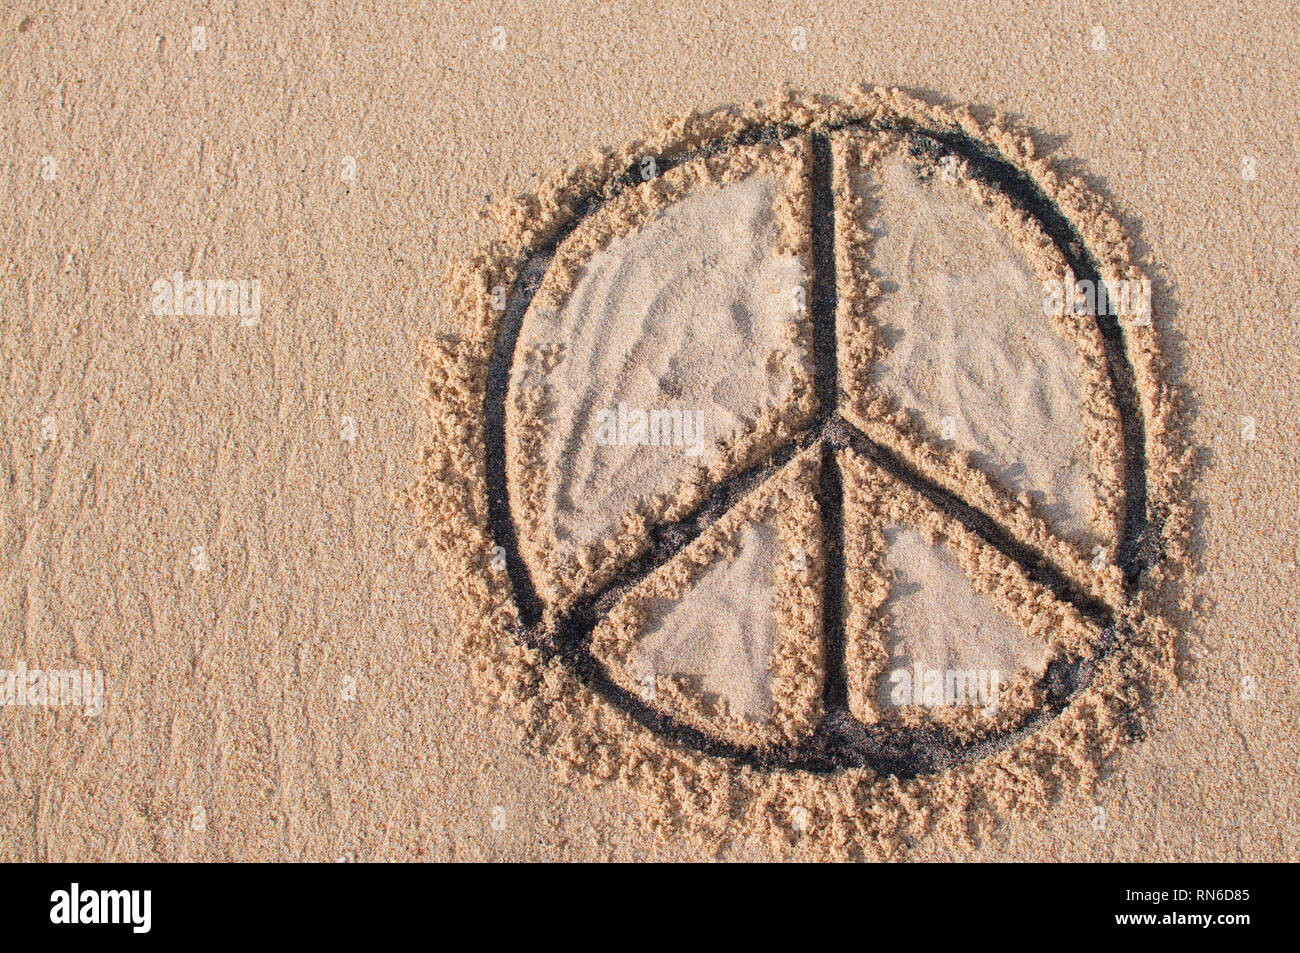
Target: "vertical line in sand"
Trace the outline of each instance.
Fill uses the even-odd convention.
[[[817,418],[820,423],[830,420],[838,410],[838,363],[836,322],[838,303],[835,251],[835,212],[831,140],[825,133],[814,133],[811,138],[810,186],[812,190],[811,217],[812,290],[809,296],[815,367],[815,390],[818,402]],[[842,482],[834,447],[823,441],[821,475],[817,493],[822,523],[825,571],[823,575],[823,647],[825,662],[823,705],[826,712],[846,707],[848,689],[845,671],[845,642],[843,605],[844,565],[844,535],[842,517]]]

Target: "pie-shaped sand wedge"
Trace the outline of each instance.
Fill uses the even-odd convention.
[[[435,432],[416,495],[451,578],[475,678],[514,704],[529,739],[586,778],[619,777],[691,828],[740,834],[755,827],[842,853],[893,847],[928,825],[969,833],[990,818],[1087,788],[1104,759],[1140,728],[1144,705],[1172,671],[1172,635],[1160,612],[1183,554],[1185,457],[1173,435],[1146,284],[1115,221],[1082,185],[1058,178],[1024,135],[888,91],[857,90],[843,100],[793,99],[688,117],[621,151],[601,153],[508,208],[504,241],[452,273],[453,300],[465,329],[432,347],[428,392]]]

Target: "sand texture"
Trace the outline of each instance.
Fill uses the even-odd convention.
[[[841,357],[850,399],[844,414],[874,440],[904,456],[916,469],[972,502],[1025,541],[1049,554],[1064,571],[1112,601],[1120,599],[1109,563],[1115,554],[1123,512],[1123,439],[1101,334],[1092,318],[1049,313],[1045,286],[1068,273],[1068,265],[1038,226],[975,177],[955,155],[944,161],[912,156],[906,143],[893,133],[849,131],[836,137],[836,186],[843,210],[838,239]]]
[[[1124,493],[1144,523],[1116,545],[1116,565],[1099,555],[1082,573],[1080,552],[1051,532],[1024,491],[1013,501],[964,455],[935,450],[904,415],[889,409],[871,380],[885,337],[876,308],[880,287],[866,264],[872,214],[850,182],[855,163],[869,169],[893,139],[913,150],[957,148],[967,164],[998,151],[1001,173],[972,175],[970,189],[998,223],[1010,226],[1039,260],[1058,258],[1096,281],[1141,274],[1110,210],[1093,195],[1078,194],[1004,122],[988,124],[894,90],[859,86],[840,99],[798,95],[666,121],[645,140],[593,157],[511,203],[500,242],[449,271],[452,300],[471,336],[434,345],[428,382],[431,422],[455,436],[452,456],[431,444],[413,502],[442,542],[443,565],[469,597],[461,607],[466,657],[489,699],[514,716],[529,747],[590,784],[612,781],[642,795],[653,820],[716,853],[737,838],[759,836],[831,858],[896,857],[918,836],[972,842],[988,827],[1092,794],[1099,773],[1174,681],[1172,607],[1178,598],[1186,540],[1185,459],[1150,322],[1101,342],[1108,320],[1071,310],[1058,329],[1076,332],[1099,471],[1126,471]],[[769,416],[729,471],[695,477],[675,498],[628,522],[565,588],[547,585],[556,568],[538,560],[558,534],[536,518],[549,416],[601,432],[601,424],[552,379],[563,360],[563,344],[521,348],[510,317],[530,293],[547,314],[583,298],[577,242],[624,250],[618,239],[666,221],[637,211],[684,198],[682,179],[737,182],[756,168],[755,150],[737,143],[776,137],[757,162],[792,165],[808,186],[785,201],[786,248],[813,263],[812,288],[804,289],[811,327],[787,323],[791,341],[813,340],[813,371],[800,401]],[[645,639],[681,599],[674,629],[712,653],[727,624],[701,617],[689,585],[773,485],[810,477],[822,467],[805,497],[785,491],[786,549],[821,554],[813,567],[800,555],[801,582],[776,586],[769,610],[788,625],[766,671],[774,687],[773,718],[765,725],[734,698],[704,687],[698,662],[679,661],[669,679],[646,667]],[[923,689],[886,721],[874,697],[889,649],[881,607],[891,579],[880,531],[900,521],[958,549],[966,577],[1045,647],[1052,660],[998,669],[915,674]],[[510,415],[492,381],[504,361],[529,365],[510,465]],[[664,156],[663,184],[641,186],[620,164],[652,152]],[[694,317],[668,308],[673,325],[657,335],[631,332],[633,351],[661,336],[680,338]],[[966,395],[980,421],[1000,417],[997,388]],[[750,616],[749,642],[732,634],[736,669],[769,629]],[[1004,335],[956,361],[963,371],[990,354],[1010,357]],[[951,327],[961,303],[948,296],[925,304]],[[934,371],[918,361],[894,373],[906,388]],[[549,271],[532,293],[529,259],[550,257]],[[952,614],[961,616],[968,590],[955,585]],[[681,214],[708,219],[707,205],[690,202]],[[957,264],[940,258],[925,266],[961,275]],[[978,260],[986,233],[977,229],[968,258]],[[1076,218],[1061,226],[1034,207]],[[1132,433],[1122,441],[1111,425],[1121,418]],[[1022,184],[1009,191],[997,184],[999,174]],[[638,374],[638,361],[628,359],[618,372]],[[876,502],[884,519],[862,520]]]
[[[890,672],[914,670],[954,670],[999,673],[995,684],[1006,684],[1022,672],[1041,674],[1046,658],[1046,644],[1032,640],[1011,619],[974,591],[954,556],[910,529],[899,527],[886,530],[885,564],[891,575],[891,591],[884,608],[889,620]],[[875,686],[878,705],[896,707],[913,703],[911,699],[892,697],[901,683],[885,680]],[[980,703],[993,707],[997,697]]]
[[[1087,545],[1114,544],[1114,525],[1102,540],[1089,530],[1094,501],[1089,444],[1085,440],[1086,403],[1080,392],[1087,371],[1081,358],[1043,312],[1043,283],[1046,278],[956,182],[950,186],[929,167],[893,153],[875,174],[857,174],[852,185],[863,194],[872,232],[870,269],[885,291],[875,304],[884,352],[872,370],[872,383],[891,397],[932,440],[948,440],[956,450],[973,454],[977,464],[1013,495],[1042,493],[1039,509],[1051,529]]]
[[[943,724],[969,738],[1020,723],[1044,701],[1035,684],[1049,658],[1069,653],[1092,658],[1100,633],[1096,625],[1029,578],[1022,569],[907,486],[855,454],[840,458],[846,486],[845,503],[846,590],[848,599],[846,667],[851,711],[865,723]],[[924,694],[930,671],[938,672],[947,684],[948,673],[972,674],[977,685],[982,677],[988,692],[973,699],[964,691],[937,701]],[[912,675],[905,684],[897,673]]]
[[[0,13],[4,271],[0,274],[0,666],[101,672],[104,710],[0,704],[0,860],[814,860],[1294,860],[1300,856],[1298,576],[1295,326],[1299,51],[1289,5],[950,3],[836,5],[748,0],[736,8],[510,0],[503,4],[290,4],[282,8],[13,6]],[[1126,515],[1115,493],[1118,426],[1098,389],[1098,342],[1033,310],[1042,276],[1060,266],[1013,211],[985,201],[967,168],[907,175],[891,139],[830,134],[840,234],[834,253],[843,413],[904,463],[973,506],[1133,631],[1119,650],[1099,653],[1096,627],[851,448],[835,448],[837,472],[857,474],[843,498],[846,699],[877,730],[932,726],[980,744],[1039,709],[1032,678],[1013,678],[995,713],[887,705],[879,690],[896,650],[1036,670],[1042,652],[1086,655],[1096,676],[1069,708],[1014,747],[922,779],[745,766],[661,739],[638,708],[612,706],[573,675],[558,619],[663,543],[650,523],[693,512],[723,478],[762,463],[817,410],[805,330],[764,282],[817,281],[808,246],[807,137],[743,145],[745,160],[661,161],[764,120],[805,130],[860,110],[906,115],[972,135],[1025,171],[1079,231],[1105,277],[1151,280],[1153,321],[1122,334],[1143,429],[1152,538],[1165,555],[1130,597],[1110,542]],[[828,458],[805,446],[730,504],[738,519],[676,551],[665,574],[639,576],[646,614],[606,647],[626,661],[626,692],[645,691],[638,659],[654,667],[654,698],[684,725],[769,752],[811,737],[822,713],[821,574],[840,542],[832,536],[796,562]],[[504,375],[506,488],[529,518],[519,548],[543,582],[535,641],[519,641],[518,567],[498,552],[485,454],[487,374],[502,325],[518,318],[537,362]],[[699,460],[678,448],[586,447],[581,414],[617,402],[700,409],[716,430]],[[156,287],[181,272],[184,280],[260,283],[260,309],[158,308]],[[914,630],[913,583],[980,607],[974,635],[948,615]],[[538,296],[524,315],[494,292],[514,287],[529,253],[554,247],[555,257],[532,261]],[[997,294],[968,274],[928,276],[952,247],[998,276]],[[996,336],[972,337],[953,311],[1004,317]],[[647,377],[619,373],[645,331]],[[642,181],[645,157],[672,167]]]
[[[645,679],[659,672],[697,682],[689,687],[705,697],[714,696],[732,712],[748,720],[766,719],[772,711],[772,695],[769,670],[776,639],[772,574],[781,557],[774,528],[764,525],[746,528],[736,543],[736,557],[713,568],[685,598],[663,600],[649,608],[646,629],[630,667]]]
[[[800,190],[802,165],[797,155],[763,149],[754,156],[783,177],[759,171],[725,184],[709,182],[701,163],[673,171],[670,181],[643,185],[637,191],[677,201],[647,213],[646,196],[633,193],[581,227],[565,241],[523,320],[511,389],[508,462],[515,474],[515,508],[528,530],[530,563],[550,596],[580,586],[581,568],[600,571],[603,544],[620,536],[628,520],[658,521],[677,498],[692,496],[746,462],[735,450],[763,428],[766,417],[789,412],[797,419],[810,370],[806,307],[795,294],[806,285],[806,267],[795,253],[807,240],[778,214],[783,192]]]
[[[735,744],[758,746],[804,738],[820,715],[823,678],[821,559],[823,540],[812,490],[819,471],[815,457],[803,456],[743,501],[702,536],[620,600],[593,635],[593,654],[609,662],[616,678],[654,707],[680,716]]]

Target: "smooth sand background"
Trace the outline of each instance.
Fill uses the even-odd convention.
[[[0,665],[104,668],[109,699],[103,716],[0,708],[0,859],[650,858],[688,856],[685,847],[647,835],[624,793],[574,789],[516,747],[503,718],[473,708],[447,623],[446,594],[400,496],[426,431],[414,397],[420,338],[446,327],[438,281],[448,255],[472,249],[492,234],[481,210],[590,148],[634,137],[659,115],[774,94],[784,82],[831,94],[856,80],[887,84],[1017,115],[1117,204],[1156,264],[1156,319],[1173,335],[1175,377],[1190,389],[1202,475],[1204,565],[1193,586],[1201,604],[1186,647],[1185,686],[1160,707],[1154,734],[1128,750],[1100,793],[1100,808],[1014,821],[974,858],[1216,859],[1297,858],[1297,490],[1296,208],[1300,45],[1286,4],[1029,5],[978,1],[839,6],[783,1],[716,11],[629,3],[455,4],[416,14],[395,3],[354,15],[350,5],[294,5],[284,13],[219,13],[168,2],[138,14],[116,7],[85,14],[12,6],[0,15],[0,188],[4,188],[0,424]],[[150,283],[180,267],[191,277],[261,278],[265,314],[253,328],[229,318],[156,318],[149,314]],[[739,844],[730,856],[768,857],[766,845]],[[191,570],[194,545],[206,547],[208,571]],[[190,50],[195,25],[206,26],[207,50]],[[1256,158],[1256,180],[1242,181],[1242,156]],[[1243,415],[1258,422],[1255,441],[1242,442]],[[58,439],[42,440],[44,416],[57,419]],[[39,175],[46,154],[59,164],[53,182]],[[345,156],[356,158],[356,181],[340,179]],[[342,417],[356,418],[356,440],[342,439]],[[1106,51],[1092,49],[1095,25],[1106,29]],[[505,27],[506,50],[491,47],[495,26]],[[806,30],[807,50],[791,49],[795,29]],[[948,856],[926,842],[912,856]]]

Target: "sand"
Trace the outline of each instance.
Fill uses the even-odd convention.
[[[783,83],[833,93],[858,80],[898,85],[930,98],[1012,114],[1043,151],[1111,200],[1154,280],[1156,324],[1198,453],[1192,571],[1178,651],[1181,684],[1156,706],[1144,734],[1098,774],[1094,794],[981,830],[977,844],[926,836],[908,847],[909,859],[1293,859],[1297,856],[1296,569],[1293,330],[1296,106],[1296,44],[1282,5],[1050,8],[935,2],[902,17],[882,5],[842,10],[798,3],[645,16],[628,4],[460,5],[419,13],[384,3],[360,19],[345,4],[226,14],[107,6],[87,15],[16,9],[0,14],[7,214],[0,336],[6,370],[0,527],[7,662],[103,669],[108,701],[102,716],[6,707],[0,770],[0,855],[7,859],[632,859],[700,857],[696,842],[647,830],[648,807],[618,785],[575,785],[522,745],[501,712],[479,710],[460,648],[465,589],[431,557],[436,547],[401,494],[425,465],[413,447],[455,444],[458,435],[413,407],[424,339],[466,334],[459,310],[443,303],[441,270],[496,235],[489,210],[596,148],[642,136],[660,116],[777,95]],[[263,280],[261,320],[153,317],[149,286],[180,266],[188,276]],[[806,856],[805,840],[737,837],[720,848],[729,859]]]
[[[759,747],[805,738],[822,714],[823,656],[822,629],[822,532],[813,495],[819,469],[816,453],[804,453],[754,491],[680,553],[670,559],[619,600],[593,633],[593,655],[609,664],[613,677],[648,703],[734,744]]]
[[[908,413],[910,422],[933,440],[947,440],[957,451],[969,453],[1008,492],[1038,494],[1038,508],[1051,529],[1082,545],[1114,545],[1114,525],[1103,540],[1091,529],[1090,518],[1095,506],[1085,420],[1087,403],[1080,392],[1086,369],[1082,358],[1045,315],[1043,285],[1047,278],[973,200],[954,172],[950,186],[929,162],[927,179],[918,178],[925,166],[892,152],[876,174],[858,173],[852,186],[863,194],[872,232],[870,269],[885,291],[875,305],[885,352],[871,370],[871,381]]]
[[[594,156],[506,206],[501,241],[449,271],[451,296],[467,334],[434,345],[426,391],[432,423],[451,437],[451,448],[430,444],[413,501],[434,537],[453,586],[467,597],[458,609],[467,660],[487,699],[515,718],[525,741],[574,776],[595,784],[612,780],[641,795],[653,821],[716,854],[737,837],[760,836],[832,858],[897,857],[916,836],[967,843],[1011,814],[1029,814],[1092,794],[1102,766],[1145,724],[1156,697],[1174,682],[1174,630],[1167,613],[1177,601],[1187,532],[1185,455],[1150,321],[1101,344],[1104,325],[1072,311],[1054,324],[1078,345],[1092,455],[1103,477],[1137,468],[1139,482],[1127,486],[1155,560],[1138,566],[1131,544],[1113,566],[1100,556],[1090,564],[1046,524],[1027,492],[1012,500],[964,455],[937,449],[875,388],[874,366],[890,356],[871,256],[873,211],[851,184],[920,126],[929,141],[960,141],[970,164],[992,151],[1044,204],[1073,219],[1070,236],[1050,240],[996,186],[973,174],[967,185],[994,227],[1006,227],[1038,262],[1061,265],[1082,244],[1092,257],[1071,266],[1109,281],[1142,279],[1131,249],[1105,203],[1066,180],[1005,122],[986,123],[894,90],[859,86],[838,99],[796,95],[667,120],[645,140]],[[812,327],[787,322],[790,343],[814,342],[815,378],[728,449],[731,467],[700,468],[672,498],[623,520],[624,530],[569,566],[549,562],[558,532],[537,518],[547,483],[564,482],[579,457],[545,453],[546,435],[558,427],[602,431],[578,389],[550,382],[567,358],[567,342],[519,347],[510,318],[529,289],[518,280],[533,255],[556,253],[532,300],[541,321],[572,301],[580,311],[585,266],[603,242],[616,256],[638,246],[617,240],[645,228],[659,235],[693,182],[733,184],[784,165],[809,184],[783,193],[784,247],[821,271],[806,292]],[[793,548],[823,550],[816,523],[831,541],[819,568],[800,566],[811,583],[778,587],[771,605],[787,636],[769,661],[749,651],[731,662],[775,686],[773,723],[767,727],[687,673],[647,673],[641,643],[671,601],[752,508],[771,505],[794,520]],[[903,722],[882,725],[876,698],[887,652],[879,609],[891,592],[880,529],[899,520],[957,548],[967,578],[1048,648],[1056,668],[1017,667],[1003,687],[1000,671],[938,673],[953,699],[917,667],[923,697],[901,707]],[[654,318],[676,324],[652,336],[640,328],[616,376],[655,376],[640,366],[655,337],[681,338],[696,316],[669,306]],[[1024,336],[997,334],[954,365],[965,378],[989,357],[1015,361]],[[741,282],[701,287],[696,304],[708,311],[746,312]],[[784,490],[781,504],[762,503],[774,484],[801,478],[826,461],[811,498]],[[595,339],[624,334],[620,308],[586,309]],[[528,378],[506,410],[494,376],[524,360]],[[683,612],[668,638],[707,644],[709,620],[691,623]],[[780,145],[757,149],[734,144],[780,130]],[[662,178],[634,174],[657,154],[669,166]],[[919,362],[894,374],[906,382],[932,372]],[[955,685],[969,673],[980,701],[972,707],[968,683],[956,704]],[[1119,516],[1115,501],[1098,494],[1102,515]],[[976,407],[977,419],[999,418],[994,387],[993,408]],[[655,300],[672,302],[678,289],[654,287]],[[774,468],[793,451],[793,477]],[[953,308],[951,296],[913,310]],[[927,268],[957,269],[942,257]]]
[[[1120,417],[1099,328],[1089,317],[1052,313],[1047,289],[1069,274],[1069,267],[1039,226],[975,177],[958,157],[917,162],[896,136],[851,129],[834,139],[836,189],[840,208],[837,272],[841,317],[838,327],[842,372],[850,382],[844,415],[872,439],[906,459],[918,472],[972,503],[1028,544],[1045,553],[1072,578],[1117,606],[1123,599],[1112,567],[1123,513],[1123,446]],[[1120,251],[1114,274],[1136,273],[1127,251]],[[1127,323],[1134,337],[1151,330]]]
[[[991,684],[1008,684],[1023,672],[1040,676],[1047,659],[1046,644],[1030,638],[1013,620],[974,590],[955,557],[942,546],[903,526],[886,529],[885,566],[892,576],[890,593],[883,607],[888,619],[889,676],[899,673],[961,670],[996,674]],[[910,677],[911,681],[888,677],[874,685],[878,706],[897,708],[918,703],[920,692],[897,691],[907,685],[917,686],[922,680]],[[996,706],[996,695],[978,701],[988,707]],[[963,696],[961,702],[976,702]]]
[[[676,599],[662,599],[649,609],[646,629],[630,666],[642,680],[658,678],[658,672],[695,682],[691,689],[706,697],[715,697],[732,712],[752,722],[767,718],[773,708],[769,670],[777,636],[774,593],[774,571],[782,557],[774,526],[762,524],[746,528],[736,543],[736,558],[713,566],[694,590]]]
[[[600,569],[600,546],[618,536],[629,517],[657,521],[673,499],[710,476],[715,480],[737,469],[730,451],[755,431],[764,413],[783,413],[797,401],[812,368],[807,343],[807,310],[794,293],[806,285],[806,265],[786,249],[800,238],[787,235],[777,209],[784,188],[798,189],[801,162],[780,154],[765,157],[786,175],[755,174],[730,184],[692,184],[679,168],[669,186],[684,181],[679,200],[636,229],[644,209],[633,202],[590,220],[565,241],[525,317],[518,344],[523,359],[514,366],[507,426],[508,463],[521,477],[513,484],[515,509],[527,528],[528,558],[542,590],[551,595],[577,587],[578,563]],[[591,234],[612,227],[617,238]]]
[[[1035,686],[1048,659],[1071,653],[1093,658],[1101,628],[1027,576],[1023,568],[903,483],[852,451],[840,455],[845,488],[846,668],[851,712],[866,724],[943,725],[969,740],[1016,726],[1042,705],[1043,695]],[[965,691],[931,700],[924,693],[932,670],[947,683],[949,675],[971,673],[977,686],[982,677],[987,691],[973,701]],[[1097,729],[1085,708],[1080,717],[1061,720],[1088,734]],[[1006,786],[1002,795],[1015,797],[1014,786]],[[896,672],[912,673],[905,684]]]

